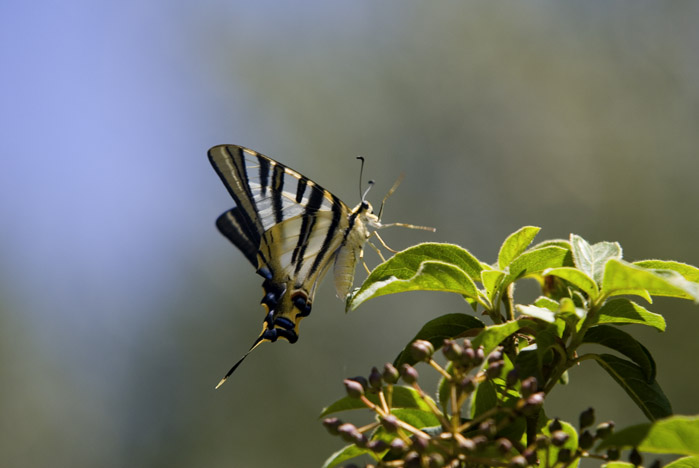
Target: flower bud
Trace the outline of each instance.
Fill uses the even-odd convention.
[[[400,374],[402,378],[407,384],[412,385],[416,383],[418,379],[418,374],[414,367],[404,363],[401,367]]]
[[[410,351],[412,358],[419,362],[422,361],[429,361],[434,353],[434,348],[432,344],[428,341],[424,340],[415,340],[410,346]]]
[[[472,345],[471,341],[467,338],[466,337],[463,341],[463,346],[464,350],[467,349],[472,349]]]
[[[428,468],[441,468],[445,465],[445,461],[443,456],[439,453],[433,453],[428,457],[427,464]]]
[[[358,430],[353,424],[349,423],[343,423],[338,428],[338,432],[344,441],[350,443],[354,443],[355,440],[358,434],[361,435]]]
[[[491,380],[500,377],[502,370],[504,366],[505,362],[501,360],[499,361],[495,361],[489,364],[485,371],[486,377]]]
[[[342,382],[344,383],[347,394],[350,398],[359,398],[364,395],[364,388],[360,383],[355,380],[351,379],[346,379]]]
[[[516,368],[509,371],[506,376],[506,386],[510,388],[514,387],[519,378],[517,369]]]
[[[481,345],[476,351],[476,357],[475,355],[474,365],[477,366],[481,365],[485,359],[484,350],[483,346]]]
[[[556,418],[549,424],[548,428],[551,433],[562,430],[562,426],[558,418]]]
[[[470,348],[465,348],[461,354],[459,363],[465,368],[469,368],[473,366],[476,359],[476,353],[474,349],[469,347]]]
[[[509,439],[505,438],[499,438],[496,442],[496,446],[499,451],[504,455],[508,453],[513,449],[513,445],[511,441]]]
[[[544,402],[545,396],[544,392],[538,392],[531,395],[527,398],[523,400],[519,400],[516,406],[517,409],[527,416],[532,416],[543,406]]]
[[[607,421],[609,422],[604,422],[597,425],[596,430],[596,438],[603,439],[610,435],[613,431],[614,425],[614,421]]]
[[[459,448],[464,454],[469,454],[475,451],[477,447],[473,440],[469,438],[459,437],[457,440]]]
[[[512,457],[509,462],[509,467],[512,468],[526,468],[527,464],[528,464],[526,458],[521,455],[517,455],[513,457]]]
[[[562,447],[569,439],[569,434],[561,430],[560,430],[553,432],[551,438],[552,444],[557,447]]]
[[[550,441],[549,438],[542,434],[540,434],[536,436],[535,443],[537,449],[542,449],[548,447]]]
[[[400,375],[397,369],[390,363],[385,363],[383,371],[383,377],[384,381],[388,384],[395,384],[398,380]]]
[[[483,435],[489,438],[495,435],[496,431],[496,422],[492,419],[487,419],[481,423],[478,427],[478,431]]]
[[[616,448],[611,448],[606,451],[607,460],[610,461],[615,461],[619,459],[620,457],[620,453],[618,449]]]
[[[407,446],[405,442],[401,439],[400,438],[396,438],[391,441],[389,445],[390,447],[390,452],[395,455],[401,455],[407,450]]]
[[[467,394],[472,393],[475,389],[475,382],[471,376],[466,376],[457,383],[457,389],[462,392]]]
[[[357,431],[357,432],[353,434],[354,442],[356,446],[362,448],[366,448],[366,446],[368,442],[367,436],[361,433],[362,432]]]
[[[629,462],[636,466],[638,466],[642,465],[643,461],[642,457],[638,450],[635,448],[633,448],[630,453],[629,456]]]
[[[416,451],[412,451],[405,456],[404,461],[403,468],[421,468],[421,457]]]
[[[578,444],[581,449],[586,450],[590,449],[594,443],[595,438],[589,430],[584,430],[580,435],[579,439]]]
[[[498,347],[488,355],[488,363],[491,363],[502,360],[503,356],[502,348]]]
[[[379,439],[375,439],[377,440],[373,440],[369,441],[366,445],[366,448],[373,451],[378,453],[386,450],[390,447],[386,441]]]
[[[368,387],[368,382],[366,378],[362,376],[357,376],[347,379],[350,380],[354,381],[358,383],[362,386],[363,390],[366,390]]]
[[[478,449],[482,448],[488,443],[488,439],[486,436],[482,435],[477,435],[472,438],[473,443],[475,444],[477,450]]]
[[[368,379],[370,388],[375,389],[380,389],[382,385],[382,376],[381,374],[376,367],[372,367],[370,374]]]
[[[529,465],[537,465],[538,460],[536,450],[534,447],[532,447],[525,449],[522,453],[522,455],[526,460]]]
[[[595,417],[593,408],[589,406],[589,408],[585,410],[581,413],[579,417],[579,421],[580,429],[583,429],[592,425],[594,422]]]
[[[398,419],[393,415],[389,414],[382,418],[380,422],[384,429],[389,433],[395,433],[398,428]]]
[[[558,462],[565,463],[569,462],[572,458],[572,454],[570,449],[566,448],[564,448],[559,450],[558,457]]]
[[[522,381],[521,386],[521,392],[523,397],[525,398],[534,393],[538,390],[538,383],[536,378],[532,376],[527,378]]]
[[[447,360],[452,361],[458,360],[463,352],[463,348],[456,343],[452,340],[448,340],[444,339],[444,344],[442,348],[442,352]]]
[[[413,449],[419,453],[423,453],[427,448],[429,444],[429,439],[424,438],[416,435],[410,437],[412,444]]]
[[[337,418],[333,417],[331,418],[327,418],[322,421],[323,426],[326,428],[331,435],[338,435],[338,427],[343,423]]]

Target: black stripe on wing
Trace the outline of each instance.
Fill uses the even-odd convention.
[[[315,224],[316,219],[315,215],[320,207],[323,200],[323,193],[319,191],[312,191],[309,201],[304,210],[301,229],[296,247],[293,252],[291,262],[296,265],[295,272],[297,275],[302,266],[304,255]]]
[[[286,166],[250,149],[234,145],[221,145],[209,149],[209,158],[226,185],[238,206],[244,210],[250,219],[260,226],[260,233],[268,230],[275,224],[296,216],[303,215],[306,206],[312,198],[322,201],[317,209],[331,211],[334,200],[330,193],[301,174]],[[350,213],[349,207],[340,202],[343,209]]]
[[[279,223],[283,221],[284,217],[282,212],[283,208],[283,201],[282,201],[284,181],[284,173],[285,175],[284,167],[279,164],[275,164],[273,171],[272,184],[272,203],[275,221],[275,223]]]
[[[222,214],[216,221],[217,229],[226,237],[240,250],[256,269],[258,266],[257,254],[260,242],[260,237],[257,233],[246,226],[245,217],[242,211],[237,207],[234,208]]]
[[[324,260],[326,255],[327,254],[333,239],[336,235],[342,214],[342,208],[340,200],[332,194],[333,201],[332,210],[332,218],[330,226],[327,231],[322,245],[312,264],[309,275],[313,275]]]
[[[239,209],[237,217],[242,220],[241,224],[245,226],[247,231],[256,233],[256,238],[260,238],[264,230],[263,226],[259,218],[254,196],[250,186],[243,148],[238,146],[227,145],[212,147],[208,152],[209,160],[234,200]]]

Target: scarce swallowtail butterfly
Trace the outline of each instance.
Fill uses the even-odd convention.
[[[310,314],[316,289],[326,273],[333,266],[336,291],[340,299],[345,299],[352,289],[355,265],[361,257],[364,245],[373,234],[386,247],[375,230],[391,226],[400,226],[434,231],[434,229],[400,223],[382,224],[380,220],[381,209],[377,215],[365,198],[352,210],[336,196],[305,176],[253,150],[235,145],[218,145],[208,151],[209,160],[237,205],[223,214],[216,221],[217,228],[241,251],[263,279],[263,297],[261,302],[265,310],[265,317],[261,332],[250,348],[215,387],[220,387],[250,353],[263,342],[273,342],[282,337],[292,343],[297,342],[300,321]],[[397,186],[397,182],[384,198],[384,202]]]

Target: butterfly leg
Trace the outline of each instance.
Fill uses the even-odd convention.
[[[366,263],[364,259],[364,249],[362,248],[359,253],[359,259],[367,272],[367,274],[370,274],[371,272]]]
[[[384,241],[378,233],[379,232],[374,231],[374,233],[373,233],[379,241],[383,247],[393,253],[396,253],[399,252],[389,247]],[[383,256],[382,259],[383,261]]]

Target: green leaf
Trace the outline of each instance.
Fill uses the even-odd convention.
[[[665,464],[665,468],[699,468],[699,456],[694,456],[690,457],[684,457],[676,460],[666,465]]]
[[[440,419],[430,411],[427,411],[415,409],[394,409],[390,412],[401,420],[419,429],[440,425]]]
[[[488,270],[484,269],[481,273],[481,281],[486,291],[487,296],[491,303],[493,302],[502,280],[505,276],[505,273],[499,270]]]
[[[554,246],[563,248],[567,250],[571,250],[571,246],[569,241],[565,239],[553,239],[549,240],[545,240],[533,246],[530,250],[540,249],[545,247]]]
[[[602,354],[595,357],[596,361],[626,392],[637,405],[650,420],[655,420],[672,415],[672,409],[669,401],[656,381],[649,383],[646,381],[644,372],[640,367],[633,363],[609,354]]]
[[[574,300],[568,297],[561,299],[559,309],[557,312],[556,316],[561,318],[572,325],[585,318],[587,314],[587,309],[576,307]]]
[[[509,274],[504,278],[500,287],[503,288],[518,279],[527,276],[538,274],[547,269],[560,267],[570,265],[570,251],[564,248],[556,246],[546,247],[527,251],[516,258],[509,266]]]
[[[388,294],[408,291],[423,290],[452,292],[474,298],[478,298],[478,292],[473,279],[479,280],[482,267],[479,261],[467,251],[455,245],[447,244],[425,243],[410,248],[398,253],[374,269],[358,290],[348,297],[346,310],[353,310],[368,299]]]
[[[488,326],[482,331],[472,341],[473,348],[477,348],[482,345],[484,348],[484,353],[486,356],[491,352],[506,338],[513,333],[524,327],[530,327],[535,328],[537,327],[536,323],[531,320],[523,319],[519,319],[519,320],[507,322],[503,324]]]
[[[326,460],[322,466],[324,468],[333,468],[346,461],[353,458],[366,454],[373,454],[369,449],[360,448],[353,444],[345,447],[334,453]]]
[[[637,364],[643,372],[647,383],[651,383],[655,380],[656,372],[656,366],[652,356],[648,350],[639,342],[629,334],[615,327],[607,325],[598,325],[590,328],[585,335],[583,339],[583,343],[595,343],[609,348],[619,352],[627,357]]]
[[[555,345],[564,325],[560,322],[556,324],[547,324],[538,328],[535,333],[536,342],[521,349],[515,360],[515,366],[518,370],[521,379],[533,376],[543,385],[544,381],[543,372],[544,364],[550,364],[552,359],[551,348]]]
[[[669,270],[652,270],[641,267],[619,260],[612,259],[607,262],[602,283],[602,295],[609,296],[628,294],[639,294],[639,291],[647,291],[650,295],[676,297],[699,301],[699,284],[687,280],[679,273]]]
[[[602,468],[635,468],[635,465],[632,464],[628,462],[612,461],[614,462],[609,462],[601,465]]]
[[[449,381],[442,375],[439,380],[437,391],[437,396],[441,407],[444,412],[450,411],[449,400],[451,397],[451,386]],[[453,365],[450,361],[448,363],[445,370],[449,373],[452,374]]]
[[[547,308],[540,307],[531,305],[524,305],[518,304],[514,307],[519,314],[539,319],[552,324],[555,320],[555,312],[553,312]]]
[[[596,449],[601,450],[611,447],[635,447],[644,452],[699,456],[699,416],[682,416],[678,415],[648,423],[632,426],[618,431],[605,438]]]
[[[500,269],[504,269],[529,246],[541,228],[532,226],[526,226],[507,237],[501,248],[498,257],[498,264]]]
[[[661,331],[665,331],[666,325],[665,320],[661,315],[651,312],[639,305],[626,298],[616,298],[606,302],[598,312],[598,323],[634,323],[653,327]]]
[[[562,428],[561,430],[569,435],[569,439],[560,447],[551,446],[537,450],[537,455],[541,462],[539,466],[546,467],[553,467],[558,465],[558,454],[561,449],[565,448],[570,449],[574,454],[578,446],[578,435],[574,427],[566,421],[560,421]],[[544,435],[548,437],[552,435],[548,427],[548,423],[540,430]],[[578,458],[571,464],[566,466],[574,468],[578,466],[580,458]]]
[[[413,408],[426,411],[430,411],[430,407],[421,399],[417,391],[410,387],[394,385],[392,391],[392,408]],[[366,405],[358,398],[351,398],[348,396],[338,400],[327,407],[323,409],[319,417],[324,417],[328,415],[343,411],[362,409],[367,409]],[[373,403],[379,405],[380,402],[377,394],[368,392],[365,396]]]
[[[594,299],[598,296],[599,292],[597,285],[593,279],[581,270],[573,267],[561,267],[557,268],[552,268],[544,271],[541,275],[550,275],[558,277],[565,280],[583,291],[590,298]]]
[[[473,419],[496,406],[498,402],[497,393],[495,385],[491,380],[487,380],[480,383],[476,388],[472,396],[470,411],[471,418]]]
[[[394,361],[394,366],[398,367],[405,363],[412,365],[416,362],[410,352],[410,347],[413,342],[417,340],[428,340],[437,350],[442,346],[444,339],[457,337],[470,330],[485,328],[485,324],[477,318],[463,313],[451,313],[431,320],[425,324]]]
[[[634,265],[649,269],[654,269],[669,270],[677,272],[687,280],[692,282],[699,283],[699,268],[688,264],[674,261],[652,260],[645,260],[634,262]]]
[[[519,379],[523,380],[529,377],[535,377],[538,382],[544,382],[544,379],[540,362],[540,358],[541,354],[538,351],[538,345],[534,343],[521,349],[517,355],[515,361],[515,366],[518,370]]]
[[[545,308],[553,312],[559,311],[559,303],[553,299],[543,296],[539,296],[534,303],[534,305],[541,308]]]
[[[616,242],[601,242],[591,245],[581,237],[571,233],[570,242],[575,266],[592,278],[597,284],[601,283],[605,265],[609,259],[622,259],[622,250],[620,245]]]

